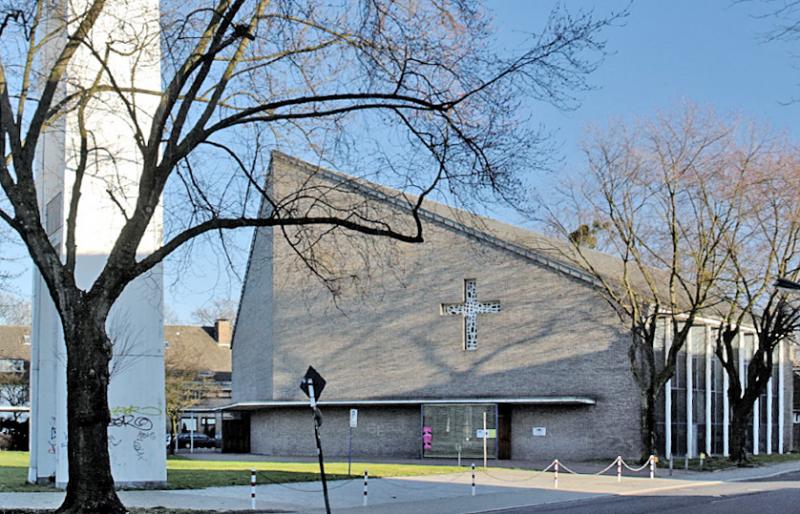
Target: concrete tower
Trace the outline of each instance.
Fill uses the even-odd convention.
[[[117,483],[140,484],[166,481],[163,339],[163,274],[160,265],[129,285],[113,308],[106,327],[114,345],[109,400],[113,420],[108,429],[113,476]],[[77,254],[76,278],[78,286],[88,289],[98,276],[128,214],[135,205],[142,160],[135,142],[133,118],[116,92],[96,93],[86,112],[85,123],[93,150],[82,186],[76,232]],[[159,0],[109,0],[90,35],[94,51],[82,46],[70,64],[60,92],[61,97],[91,87],[94,82],[109,84],[108,75],[95,54],[108,57],[106,63],[118,86],[124,90],[160,91]],[[58,486],[65,486],[68,480],[67,450],[66,351],[59,318],[44,282],[37,272],[34,277],[31,379],[31,448],[29,481],[38,482],[54,480]],[[46,130],[38,149],[37,177],[41,214],[52,243],[65,255],[65,229],[80,145],[78,111],[72,111]],[[62,22],[75,19],[90,4],[89,0],[48,0],[47,33],[57,30],[60,35],[45,46],[44,59],[52,61],[76,25]],[[151,116],[159,101],[158,95],[124,93],[144,134],[148,134]],[[162,237],[162,214],[160,208],[138,250],[145,255],[160,245]]]

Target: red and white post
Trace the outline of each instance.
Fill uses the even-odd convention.
[[[364,471],[363,493],[363,502],[362,504],[365,508],[368,504],[368,470]]]
[[[251,468],[250,486],[251,484],[251,510],[256,510],[256,470]]]
[[[616,461],[617,467],[617,481],[621,483],[622,471],[622,457],[618,456]]]
[[[473,462],[471,466],[472,471],[471,492],[471,496],[475,496],[476,492],[475,473],[475,465]]]
[[[558,482],[559,466],[559,462],[557,458],[554,462],[554,488],[558,489]]]
[[[650,464],[649,468],[650,474],[650,480],[654,479],[655,475],[655,471],[656,461],[655,455],[651,455],[650,458]]]

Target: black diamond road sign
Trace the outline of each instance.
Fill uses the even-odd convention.
[[[301,382],[300,387],[305,394],[309,397],[309,391],[308,384],[310,378],[314,390],[315,400],[319,400],[326,384],[325,379],[310,365]]]

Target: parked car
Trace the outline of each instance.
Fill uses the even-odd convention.
[[[201,433],[194,433],[193,440],[193,444],[194,448],[216,448],[216,439]],[[192,445],[192,437],[190,433],[180,433],[178,436],[178,448],[190,448]]]

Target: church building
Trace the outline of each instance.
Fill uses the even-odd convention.
[[[420,212],[425,243],[409,244],[340,230],[260,228],[254,234],[232,344],[232,403],[222,416],[226,449],[269,455],[315,455],[311,409],[298,384],[310,364],[328,381],[318,405],[323,415],[322,438],[326,456],[347,456],[352,410],[357,410],[351,448],[355,457],[446,458],[483,456],[485,433],[489,458],[531,460],[578,460],[640,455],[640,396],[628,362],[629,335],[588,274],[564,257],[566,245],[531,231],[427,201]],[[677,374],[661,403],[662,451],[675,454],[726,453],[727,435],[722,373],[709,350],[711,326],[697,325],[680,359]],[[272,201],[262,206],[262,217],[274,209],[297,210],[308,195],[296,191],[313,189],[316,204],[303,206],[308,215],[320,215],[347,204],[365,219],[408,219],[408,203],[397,191],[274,153],[269,176]],[[791,450],[792,369],[786,344],[776,361],[775,377],[754,421],[753,450],[767,453]],[[611,272],[619,265],[613,257],[593,251],[598,266]],[[753,340],[742,338],[743,349]]]

